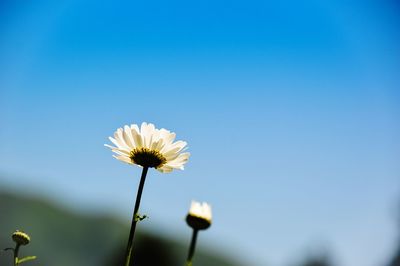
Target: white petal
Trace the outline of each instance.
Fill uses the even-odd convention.
[[[189,159],[190,155],[190,153],[188,152],[184,152],[186,153],[182,153],[178,155],[176,159],[172,160],[171,163],[184,163]]]
[[[166,165],[167,165],[174,168],[183,170],[184,168],[184,163],[185,165],[188,160],[190,155],[190,153],[184,153],[180,154],[173,160],[167,162]]]
[[[179,153],[182,149],[184,147],[179,146],[177,147],[176,147],[164,153],[163,152],[164,157],[168,160],[172,160],[176,158],[179,154]],[[165,148],[164,149],[165,151]]]
[[[140,133],[140,129],[139,129],[138,125],[134,124],[131,124],[130,128],[132,129],[130,130],[134,130],[139,133]]]
[[[122,148],[116,147],[106,144],[103,145],[109,148],[113,151],[115,150],[119,150],[129,155],[130,151],[131,152],[130,148],[128,151],[126,148]]]
[[[157,141],[153,141],[151,144],[150,149],[152,150],[159,151],[160,146],[161,146],[163,141],[161,139]]]
[[[166,165],[162,165],[164,166],[157,168],[157,170],[163,173],[168,173],[172,172],[173,168]]]
[[[143,145],[144,147],[149,148],[150,144],[150,141],[151,137],[154,127],[154,125],[152,124],[148,124],[145,122],[143,122],[141,126],[140,134],[141,134]]]
[[[104,146],[110,148],[111,149],[115,149],[119,147],[112,146],[108,144],[104,144]]]
[[[114,137],[117,142],[118,142],[119,146],[119,148],[123,148],[127,149],[131,148],[125,143],[123,136],[123,130],[122,128],[118,128],[116,132],[114,133]]]
[[[135,143],[136,148],[140,148],[143,147],[143,143],[142,138],[140,134],[138,126],[133,124],[132,126],[131,124],[131,133],[133,137],[133,139]]]
[[[113,157],[119,160],[129,164],[133,164],[131,160],[129,160],[131,159],[125,156],[121,156],[121,155],[119,156],[113,155]]]
[[[125,141],[128,145],[130,147],[133,149],[137,148],[136,147],[132,134],[131,130],[129,126],[125,125],[124,130],[124,139]]]
[[[130,152],[124,150],[118,149],[112,149],[113,152],[120,155],[125,156],[129,158],[130,156]]]
[[[205,202],[201,203],[200,202],[192,201],[189,212],[191,215],[203,218],[211,222],[212,218],[211,206]]]
[[[178,141],[170,145],[166,145],[161,152],[165,154],[170,153],[170,151],[174,150],[175,153],[180,151],[185,148],[185,146],[188,144],[184,141]]]
[[[176,134],[172,132],[172,133],[169,131],[163,128],[161,129],[160,130],[160,137],[163,138],[165,143],[169,145],[173,142],[176,136]]]
[[[119,148],[120,146],[119,142],[115,139],[111,137],[109,137],[109,139],[115,146]]]
[[[154,124],[149,123],[146,128],[147,133],[146,134],[146,145],[147,145],[146,147],[150,148],[153,140],[153,134],[154,136],[156,129],[155,131],[155,127]]]

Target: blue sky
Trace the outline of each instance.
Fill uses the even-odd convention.
[[[206,247],[220,249],[248,261],[246,265],[287,265],[316,250],[327,249],[340,266],[383,266],[394,250],[398,232],[395,224],[400,192],[399,142],[400,34],[399,7],[395,1],[204,1],[156,1],[136,3],[108,1],[66,1],[1,2],[0,11],[0,135],[4,142],[0,150],[1,185],[8,187],[24,186],[79,209],[115,213],[129,221],[140,171],[113,159],[110,151],[103,146],[117,127],[132,123],[151,122],[176,132],[177,138],[188,141],[192,156],[185,171],[163,175],[151,170],[144,192],[142,211],[152,218],[142,226],[189,240],[190,234],[182,220],[192,199],[208,201],[213,205],[215,220],[212,228],[200,236],[200,243]]]

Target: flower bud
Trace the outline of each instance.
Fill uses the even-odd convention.
[[[17,230],[12,235],[12,237],[13,241],[20,245],[25,245],[29,244],[30,240],[30,239],[29,235],[21,231]]]
[[[196,230],[202,230],[206,229],[211,225],[212,217],[211,210],[211,206],[204,202],[202,203],[194,201],[192,201],[190,209],[188,214],[186,218],[186,221],[189,226]]]

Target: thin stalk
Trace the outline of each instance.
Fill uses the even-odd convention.
[[[193,232],[191,241],[190,246],[186,263],[186,266],[191,266],[192,264],[192,259],[194,254],[198,231],[197,229],[193,229]]]
[[[148,167],[143,167],[143,168],[139,185],[135,203],[133,216],[131,226],[126,253],[126,257],[125,266],[133,266],[133,260],[131,260],[132,251],[133,247],[133,240],[138,219],[139,213],[139,208],[143,189],[148,169]]]
[[[14,251],[14,266],[20,265],[19,264],[18,259],[19,247],[20,249],[20,244],[17,243],[15,248]]]

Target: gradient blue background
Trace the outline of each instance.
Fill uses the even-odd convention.
[[[0,159],[1,187],[40,194],[83,211],[114,213],[129,221],[141,169],[116,161],[103,145],[116,128],[131,123],[151,122],[176,132],[177,138],[188,141],[192,155],[185,170],[166,174],[150,171],[143,197],[142,212],[152,217],[140,227],[162,232],[189,241],[190,233],[183,220],[192,199],[211,202],[214,213],[214,225],[200,236],[200,245],[210,249],[221,250],[248,265],[287,265],[310,253],[327,251],[339,266],[383,266],[394,252],[398,234],[396,224],[400,187],[399,141],[400,95],[400,5],[395,1],[218,1],[133,1],[66,1],[2,1],[0,5]]]

